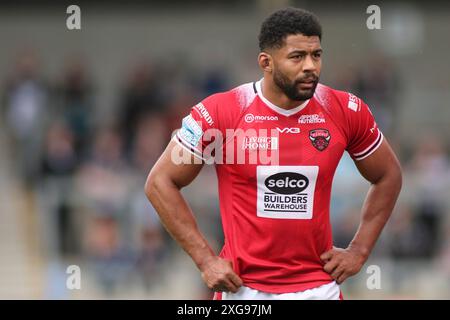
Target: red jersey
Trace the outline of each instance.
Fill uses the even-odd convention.
[[[242,278],[244,285],[262,291],[277,293],[298,292],[334,281],[324,270],[320,255],[332,247],[332,233],[329,216],[330,198],[333,176],[344,151],[348,151],[354,160],[361,160],[373,153],[381,144],[383,137],[367,105],[354,95],[319,84],[313,97],[294,109],[286,110],[274,105],[262,95],[261,81],[244,84],[229,91],[212,95],[193,107],[174,138],[184,148],[203,160],[214,159],[218,179],[221,216],[225,239],[220,256],[232,261],[235,272]],[[207,136],[211,128],[216,131],[215,140]],[[215,141],[215,152],[210,152],[211,141]],[[265,158],[256,156],[265,152]]]

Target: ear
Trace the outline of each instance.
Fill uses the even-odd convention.
[[[261,52],[258,56],[258,63],[261,69],[265,72],[272,72],[273,61],[271,55],[265,52]]]

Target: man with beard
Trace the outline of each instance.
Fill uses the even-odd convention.
[[[261,80],[239,86],[229,91],[211,95],[192,108],[190,114],[184,118],[181,127],[149,174],[145,188],[146,194],[160,216],[162,222],[171,235],[190,256],[200,271],[205,284],[215,292],[215,299],[342,299],[339,285],[349,277],[358,273],[366,261],[392,211],[400,190],[402,178],[399,162],[377,125],[367,105],[353,94],[336,90],[319,83],[321,67],[321,26],[316,16],[306,10],[287,8],[275,12],[263,22],[259,37],[260,53],[257,60],[264,75]],[[329,211],[331,187],[335,170],[345,150],[350,154],[362,176],[370,182],[371,186],[361,210],[361,223],[352,241],[345,249],[333,247]],[[204,163],[213,159],[218,177],[220,208],[225,239],[222,251],[217,256],[198,228],[192,212],[179,190],[196,178]],[[264,153],[269,156],[269,161],[256,157],[250,156]],[[244,153],[244,161],[237,158],[240,152]],[[185,161],[179,162],[180,151]]]

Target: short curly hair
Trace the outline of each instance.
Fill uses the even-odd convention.
[[[275,12],[265,19],[261,27],[260,33],[258,37],[260,50],[263,51],[269,48],[281,48],[284,44],[285,39],[289,35],[302,34],[306,36],[318,36],[321,41],[322,34],[322,28],[317,16],[310,12],[303,9],[288,7],[289,8],[282,9]]]

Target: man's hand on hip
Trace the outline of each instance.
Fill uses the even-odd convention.
[[[324,270],[331,275],[334,280],[339,284],[343,283],[347,278],[354,275],[358,273],[366,261],[367,257],[363,254],[357,249],[350,247],[345,249],[334,247],[332,249],[324,253],[320,256],[321,260],[325,263]]]
[[[203,280],[209,288],[217,292],[221,292],[223,291],[236,293],[242,285],[242,281],[239,276],[235,273],[232,267],[232,263],[229,261],[216,256],[209,258],[202,265],[200,269]]]

